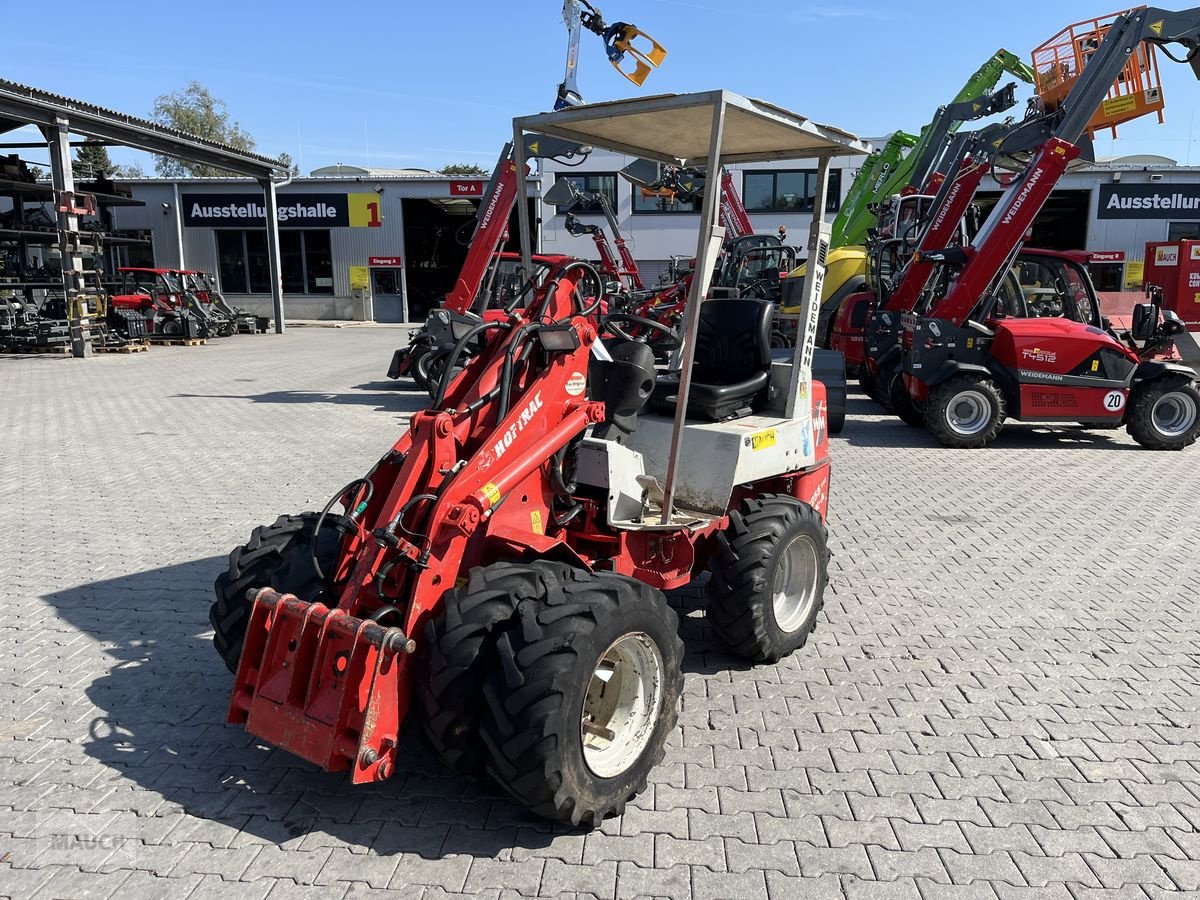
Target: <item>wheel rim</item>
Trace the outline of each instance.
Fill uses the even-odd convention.
[[[991,404],[985,395],[975,390],[968,390],[954,395],[946,407],[946,421],[950,428],[960,435],[973,436],[985,430],[992,417]]]
[[[1179,437],[1189,432],[1194,426],[1197,420],[1198,410],[1192,397],[1177,391],[1163,395],[1154,405],[1152,412],[1152,420],[1157,431],[1165,437]]]
[[[816,544],[809,535],[796,535],[784,549],[775,575],[772,592],[773,611],[777,626],[784,632],[791,633],[802,627],[811,614],[816,601],[819,573],[819,559]]]
[[[648,746],[659,718],[663,701],[665,669],[661,653],[653,640],[644,631],[620,636],[602,655],[591,677],[583,702],[581,721],[581,736],[585,763],[594,774],[603,778],[615,777],[629,769]]]

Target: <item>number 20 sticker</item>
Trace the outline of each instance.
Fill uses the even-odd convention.
[[[1106,410],[1114,411],[1118,411],[1124,408],[1125,404],[1125,396],[1123,392],[1119,391],[1110,391],[1105,395],[1104,402],[1104,406]]]

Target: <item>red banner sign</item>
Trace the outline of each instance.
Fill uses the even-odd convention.
[[[376,267],[399,267],[402,263],[401,257],[397,256],[378,257],[374,256],[369,257],[369,266]]]
[[[483,193],[484,185],[483,181],[450,181],[450,195],[453,197],[482,197]]]
[[[1090,262],[1095,263],[1118,263],[1125,262],[1127,254],[1123,251],[1098,251],[1090,253]]]

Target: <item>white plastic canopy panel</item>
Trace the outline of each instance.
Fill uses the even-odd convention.
[[[847,131],[814,121],[764,101],[754,100],[722,90],[689,94],[671,94],[593,104],[516,119],[515,124],[523,130],[546,133],[608,149],[652,159],[668,164],[701,166],[707,163],[715,106],[725,103],[725,120],[720,152],[720,161],[730,163],[831,155],[870,154],[872,145]]]

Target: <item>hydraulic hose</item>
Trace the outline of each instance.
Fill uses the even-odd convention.
[[[439,380],[438,390],[430,406],[435,409],[440,409],[444,401],[456,365],[462,353],[471,340],[486,331],[495,328],[507,328],[511,326],[505,322],[496,321],[492,322],[484,322],[474,326],[455,344],[449,355],[444,369]]]

